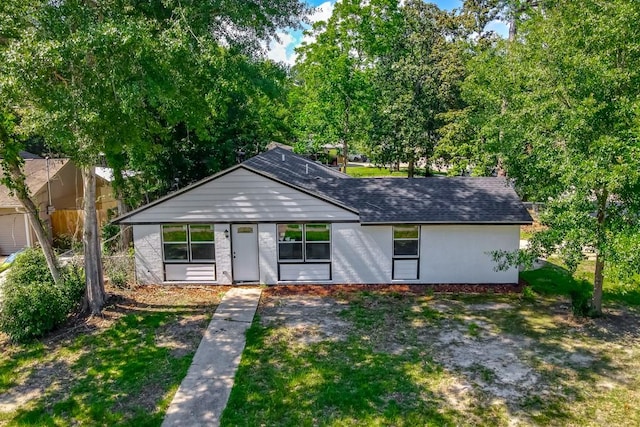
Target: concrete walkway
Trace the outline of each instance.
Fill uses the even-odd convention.
[[[185,426],[191,427],[202,426],[218,426],[222,412],[226,406],[245,344],[245,334],[253,319],[261,294],[261,288],[233,288],[225,294],[212,319],[196,352],[191,365],[168,409],[162,427]]]

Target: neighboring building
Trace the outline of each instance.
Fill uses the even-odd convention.
[[[53,237],[65,234],[71,234],[78,238],[82,227],[82,208],[83,186],[81,172],[69,159],[44,159],[36,157],[32,158],[27,157],[24,161],[24,171],[28,188],[37,207],[41,218],[51,224]],[[29,224],[27,215],[18,199],[11,195],[7,187],[0,185],[0,254],[6,255],[26,247],[32,246],[36,240],[35,235]],[[106,221],[106,210],[116,206],[109,183],[99,177],[96,182],[97,205],[99,216],[102,222]],[[51,215],[47,215],[47,207],[49,203],[49,190],[53,211]],[[47,161],[49,170],[47,174]]]
[[[353,178],[279,148],[275,148],[127,214],[116,221],[133,226],[137,280],[141,283],[201,283],[224,284],[254,282],[269,284],[284,283],[367,284],[396,283],[518,283],[517,267],[497,272],[490,252],[497,250],[516,251],[519,247],[519,227],[533,221],[513,189],[501,178],[439,177],[405,179],[393,178]]]

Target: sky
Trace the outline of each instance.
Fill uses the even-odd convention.
[[[278,33],[279,41],[272,41],[267,48],[267,56],[276,61],[291,65],[295,63],[297,56],[295,49],[303,41],[310,42],[313,40],[303,34],[303,30],[298,30],[284,29]],[[331,16],[336,0],[305,0],[310,6],[317,8],[308,17],[311,22],[326,21]],[[462,6],[462,0],[430,0],[442,9],[451,10]],[[489,28],[504,36],[508,33],[506,24],[495,21],[489,24]]]

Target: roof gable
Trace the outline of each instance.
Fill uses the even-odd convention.
[[[354,218],[365,224],[399,223],[476,224],[529,224],[532,219],[514,190],[505,178],[487,177],[459,177],[397,178],[354,178],[280,148],[276,148],[260,154],[240,164],[169,195],[119,218],[117,222],[154,222],[155,213],[142,213],[159,205],[173,206],[174,214],[162,220],[182,221],[203,220],[209,221],[218,220],[226,221],[235,220],[217,207],[205,215],[193,215],[186,212],[179,213],[181,200],[207,199],[207,192],[218,191],[210,183],[241,169],[264,178],[256,188],[266,194],[270,191],[283,192],[281,185],[304,195],[286,202],[297,204],[295,209],[277,211],[277,215],[260,215],[248,212],[256,206],[247,206],[245,220],[273,219],[284,220],[305,220],[305,216],[295,212],[308,202],[310,210],[319,203],[332,205],[340,211],[351,211],[344,218]],[[231,201],[235,200],[242,188],[230,186],[226,196]],[[342,218],[341,214],[324,219]]]
[[[31,195],[36,195],[44,190],[48,179],[54,179],[59,172],[70,163],[69,159],[56,159],[28,158],[24,160],[23,170],[26,178],[26,183]],[[0,185],[0,208],[6,208],[23,207],[15,197],[11,196],[8,188],[4,185]],[[5,171],[0,166],[0,175]],[[49,171],[47,175],[47,161],[49,164]]]
[[[244,166],[236,166],[222,173],[213,176],[130,213],[115,221],[123,223],[192,222],[273,222],[296,221],[358,221],[358,215],[347,208],[291,185],[284,183]]]

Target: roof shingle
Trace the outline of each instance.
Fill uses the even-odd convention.
[[[282,181],[309,191],[320,197],[336,201],[359,212],[361,223],[492,223],[525,224],[531,223],[532,219],[514,190],[505,178],[489,177],[459,177],[397,178],[354,178],[284,150],[276,148],[247,160],[243,165]]]

